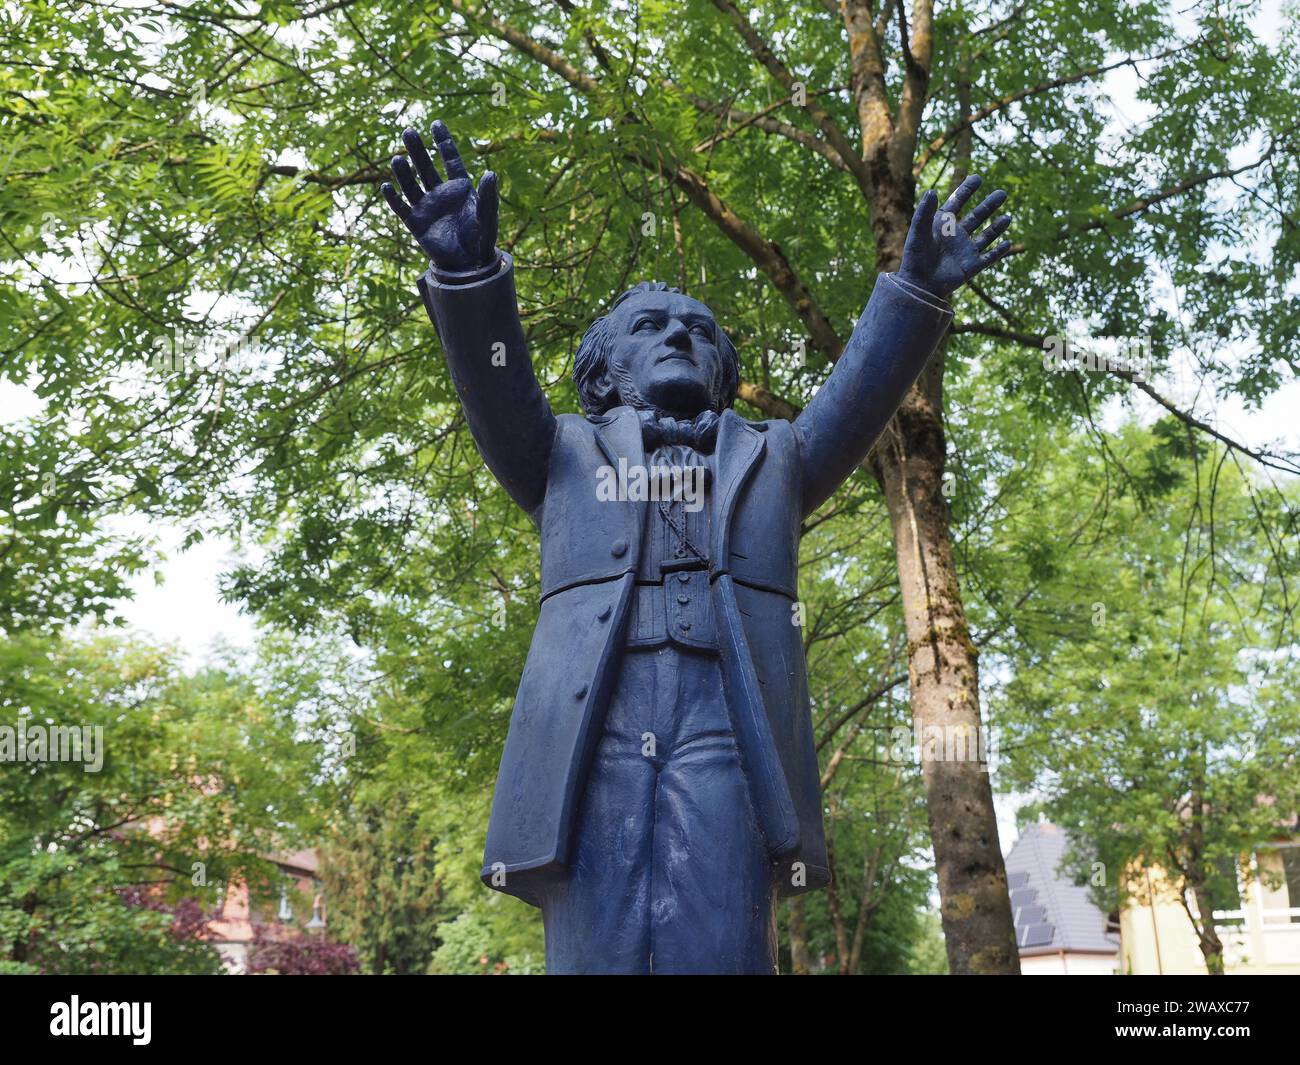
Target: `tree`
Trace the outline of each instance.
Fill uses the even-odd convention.
[[[838,508],[812,518],[802,543],[801,606],[817,747],[820,759],[831,882],[825,892],[789,899],[788,945],[791,972],[830,971],[843,974],[905,971],[909,968],[907,936],[920,931],[916,921],[931,892],[924,799],[919,766],[896,749],[896,730],[910,731],[911,716],[902,694],[906,683],[903,625],[889,563],[890,550],[885,518],[861,491],[843,498]]]
[[[1020,622],[1028,641],[1009,653],[1014,671],[997,707],[1013,780],[1040,793],[1037,808],[1073,833],[1069,866],[1106,913],[1151,900],[1148,873],[1157,870],[1194,927],[1208,973],[1224,972],[1224,948],[1213,912],[1238,909],[1238,880],[1253,876],[1247,855],[1283,834],[1300,806],[1300,713],[1296,712],[1297,655],[1286,590],[1296,548],[1258,540],[1259,508],[1268,509],[1268,527],[1295,525],[1221,447],[1209,447],[1167,420],[1148,433],[1130,425],[1116,440],[1132,482],[1099,490],[1099,456],[1064,467],[1041,494],[1042,505],[1075,508],[1083,497],[1108,495],[1087,538],[1053,555],[1042,597]],[[1294,483],[1282,501],[1294,510]],[[1203,506],[1187,509],[1188,495]]]
[[[270,865],[262,858],[292,830],[288,818],[302,800],[296,778],[310,752],[295,759],[290,716],[268,712],[246,682],[214,669],[188,676],[168,651],[105,636],[61,639],[30,634],[0,643],[0,770],[6,783],[0,795],[0,963],[9,971],[82,974],[122,972],[187,973],[220,971],[220,960],[202,928],[218,906],[221,884],[239,878],[269,896]],[[74,729],[85,737],[80,745],[53,747],[54,729]]]
[[[254,975],[352,975],[358,970],[358,960],[352,947],[332,942],[301,932],[287,937],[258,924],[249,956],[248,973]]]
[[[489,762],[503,726],[504,671],[535,583],[528,529],[484,480],[412,289],[419,264],[376,192],[401,128],[454,112],[471,168],[499,170],[531,348],[559,408],[574,408],[565,373],[578,330],[633,276],[666,276],[711,305],[742,348],[746,410],[769,417],[793,416],[834,360],[877,272],[895,267],[919,186],[948,186],[972,169],[1011,192],[1017,251],[999,284],[963,296],[950,337],[845,496],[866,490],[885,503],[894,544],[912,712],[920,726],[979,727],[980,680],[971,618],[989,611],[963,571],[947,487],[969,452],[1016,454],[1020,431],[986,442],[968,437],[972,374],[988,366],[998,401],[1028,420],[1084,427],[1107,398],[1138,389],[1198,431],[1215,430],[1150,384],[1116,373],[1040,372],[1042,340],[1078,322],[1089,332],[1154,338],[1158,365],[1176,348],[1194,351],[1206,384],[1258,400],[1293,367],[1298,299],[1285,288],[1297,262],[1294,39],[1265,43],[1245,7],[1225,3],[1177,15],[1158,4],[870,3],[775,5],[525,5],[505,13],[457,0],[433,11],[362,0],[338,5],[92,6],[75,23],[36,0],[4,13],[9,38],[23,41],[3,75],[12,103],[0,118],[9,154],[0,215],[12,284],[0,323],[6,378],[38,384],[46,406],[24,431],[57,486],[94,485],[86,529],[113,511],[205,517],[200,528],[273,536],[266,566],[236,574],[230,593],[296,631],[336,626],[401,661],[408,691],[444,687],[454,669],[484,717],[465,723],[449,708],[436,712],[474,758]],[[987,776],[965,763],[929,762],[922,768],[951,970],[1013,972],[1017,963]],[[1104,96],[1109,72],[1140,74],[1140,121],[1114,137]],[[491,620],[502,602],[509,615],[500,643],[466,675],[462,627]],[[1221,440],[1250,460],[1294,471],[1286,459]],[[41,481],[25,470],[14,492],[33,493]]]
[[[374,974],[418,974],[426,972],[437,944],[434,932],[443,916],[435,857],[436,841],[420,832],[416,812],[395,806],[365,808],[351,811],[346,823],[339,826],[322,855],[322,880],[329,905],[331,934],[356,949],[364,971]]]

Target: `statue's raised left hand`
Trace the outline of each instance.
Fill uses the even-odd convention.
[[[940,209],[936,212],[937,194],[932,190],[925,193],[916,209],[905,244],[899,274],[903,279],[943,299],[1010,251],[1011,243],[1005,240],[991,252],[986,251],[1011,223],[1010,215],[1002,215],[977,234],[976,230],[1006,201],[1006,193],[999,189],[987,197],[962,220],[957,217],[965,203],[983,181],[979,176],[973,175],[964,180]]]
[[[497,258],[495,243],[498,233],[498,198],[497,177],[491,170],[484,173],[475,189],[446,125],[436,120],[432,127],[433,140],[446,170],[446,181],[441,178],[417,130],[407,128],[402,139],[410,157],[395,156],[392,161],[392,170],[405,198],[388,182],[380,188],[390,208],[404,223],[439,270],[464,273],[492,266]]]

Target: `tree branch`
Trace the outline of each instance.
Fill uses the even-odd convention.
[[[1106,372],[1133,385],[1185,424],[1216,439],[1232,450],[1247,456],[1264,466],[1293,475],[1300,474],[1300,465],[1286,458],[1250,448],[1189,413],[1181,409],[1146,382],[1137,379],[1132,372],[1108,368]],[[951,325],[951,332],[959,334],[977,334],[1010,341],[1041,351],[1046,347],[1047,335],[1021,332],[980,322],[964,322]]]
[[[794,271],[780,246],[765,238],[737,215],[714,191],[703,177],[686,167],[648,158],[630,151],[627,156],[642,166],[665,175],[685,193],[688,199],[710,219],[769,279],[809,330],[812,345],[833,362],[843,349],[843,341],[806,286]]]
[[[700,110],[720,117],[731,124],[726,131],[716,134],[695,147],[696,153],[707,152],[716,144],[751,126],[770,134],[786,138],[822,156],[839,169],[852,174],[852,169],[836,149],[824,140],[791,124],[771,117],[772,112],[791,103],[790,97],[777,101],[760,113],[751,113],[713,102],[694,94],[686,94],[689,101]],[[839,87],[815,91],[819,94],[838,91]],[[665,83],[666,87],[677,88],[670,83]]]
[[[933,0],[914,0],[910,41],[908,27],[901,0],[895,0],[906,73],[898,113],[897,133],[909,146],[919,130],[920,122],[928,96],[928,88],[933,49]]]
[[[792,421],[801,413],[802,408],[777,395],[766,388],[748,381],[743,380],[739,382],[738,397],[771,417]]]
[[[1006,94],[981,108],[966,115],[955,122],[931,141],[913,167],[913,175],[918,176],[938,152],[955,136],[963,130],[1023,99],[1098,76],[1119,68],[1162,59],[1192,47],[1201,42],[1197,40],[1151,56],[1141,57],[1127,57],[1112,63],[1093,67]]]
[[[1224,168],[1195,175],[1147,196],[1138,198],[1122,208],[1118,208],[1102,219],[1093,219],[1078,225],[1063,225],[1056,234],[1056,239],[1063,240],[1073,236],[1106,228],[1110,223],[1137,215],[1191,190],[1218,179],[1231,179],[1262,166],[1275,154],[1279,146],[1278,141],[1274,139],[1267,150],[1256,161],[1234,168]],[[1028,250],[1028,246],[1022,242],[1016,242],[1009,251],[1008,255],[1022,254]],[[1283,135],[1300,127],[1298,123],[1284,130]]]
[[[599,82],[577,69],[559,54],[528,35],[490,14],[463,0],[450,0],[452,8],[466,16],[489,26],[494,34],[524,54],[536,60],[561,77],[572,86],[587,94],[597,94],[600,88]]]
[[[731,0],[713,0],[714,5],[730,22],[745,42],[754,57],[788,93],[794,94],[796,80],[784,63],[780,60]],[[836,151],[852,173],[868,203],[872,198],[870,177],[860,153],[856,152],[847,138],[825,109],[818,103],[815,95],[805,94],[804,108],[821,131],[827,142]]]

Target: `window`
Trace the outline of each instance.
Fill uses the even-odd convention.
[[[1214,862],[1215,874],[1206,881],[1206,893],[1212,904],[1211,909],[1216,926],[1243,924],[1245,916],[1242,903],[1237,863],[1233,858],[1222,858]]]
[[[1262,923],[1267,928],[1300,926],[1300,845],[1284,846],[1259,851],[1257,857],[1260,879],[1259,891]]]
[[[1194,920],[1201,920],[1201,903],[1208,901],[1214,928],[1227,931],[1238,930],[1245,924],[1245,913],[1242,902],[1237,862],[1230,857],[1214,861],[1214,872],[1205,881],[1201,896],[1193,892],[1188,900]]]
[[[1285,893],[1290,911],[1290,923],[1300,924],[1300,847],[1282,848],[1279,852],[1284,882],[1281,889]]]

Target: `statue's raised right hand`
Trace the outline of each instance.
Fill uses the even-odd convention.
[[[498,255],[495,246],[498,230],[498,191],[496,173],[486,170],[475,190],[447,127],[440,119],[432,124],[432,135],[446,172],[446,181],[441,178],[416,129],[407,129],[402,136],[410,158],[397,156],[392,159],[392,170],[404,197],[388,182],[380,189],[392,211],[401,219],[439,270],[456,273],[474,271],[495,265]]]

